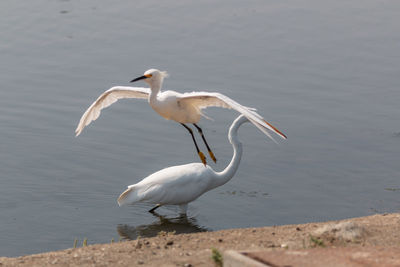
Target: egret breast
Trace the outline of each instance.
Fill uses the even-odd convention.
[[[199,111],[193,106],[189,105],[184,105],[180,104],[177,100],[178,99],[176,95],[172,94],[167,91],[157,96],[157,99],[154,101],[150,101],[150,104],[155,111],[161,116],[168,120],[173,120],[182,123],[197,123],[200,119],[201,115]]]

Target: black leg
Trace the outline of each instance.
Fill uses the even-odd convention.
[[[206,160],[204,154],[200,151],[194,136],[193,133],[192,129],[186,125],[182,123],[180,124],[185,127],[188,130],[192,137],[192,139],[194,143],[198,154],[203,164],[206,165]]]
[[[162,205],[158,204],[156,206],[149,210],[150,213],[154,213],[155,210],[161,206]]]
[[[217,159],[216,159],[207,142],[203,134],[203,133],[202,129],[196,124],[194,122],[193,124],[197,129],[203,140],[207,148],[209,154],[213,161],[216,163]]]

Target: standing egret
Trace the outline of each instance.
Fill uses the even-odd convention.
[[[249,121],[244,115],[240,115],[232,124],[229,130],[228,138],[233,147],[233,156],[228,166],[222,172],[216,172],[209,166],[204,167],[202,163],[193,163],[165,168],[148,176],[138,183],[128,186],[128,189],[121,194],[118,199],[118,204],[121,206],[127,204],[131,204],[139,202],[145,202],[157,205],[148,212],[152,212],[159,207],[163,205],[179,205],[181,213],[186,213],[188,203],[196,199],[203,194],[208,191],[226,183],[233,177],[239,165],[242,154],[242,145],[237,136],[238,128],[245,122]]]
[[[167,74],[166,72],[155,69],[145,71],[144,75],[132,80],[131,82],[142,80],[149,84],[150,88],[118,86],[113,87],[101,94],[98,98],[83,114],[75,131],[77,137],[85,127],[98,118],[102,109],[107,107],[114,103],[119,99],[128,98],[138,98],[147,99],[151,107],[160,115],[168,120],[173,120],[181,124],[188,130],[191,135],[198,154],[204,165],[206,165],[206,160],[204,155],[200,150],[192,131],[193,130],[184,123],[190,123],[195,126],[202,138],[208,150],[210,156],[216,163],[216,158],[208,145],[200,127],[196,124],[202,116],[206,117],[200,110],[212,106],[234,109],[242,114],[265,134],[273,139],[267,130],[274,132],[286,140],[286,136],[273,126],[264,120],[254,109],[243,106],[226,96],[216,92],[204,92],[180,93],[170,90],[161,92],[162,83]]]

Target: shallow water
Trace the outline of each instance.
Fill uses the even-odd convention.
[[[154,235],[161,231],[189,232],[317,221],[367,215],[377,212],[395,212],[400,210],[399,154],[400,140],[399,111],[400,93],[399,66],[400,21],[398,1],[289,1],[204,1],[193,3],[179,1],[157,2],[107,1],[40,0],[31,2],[5,0],[0,2],[0,126],[0,182],[0,256],[14,256],[72,247],[75,238],[92,243]],[[167,70],[170,74],[163,87],[183,92],[195,90],[219,91],[245,105],[255,107],[270,122],[288,135],[288,140],[274,144],[252,125],[244,125],[238,133],[245,147],[242,162],[235,176],[229,183],[208,193],[189,205],[189,218],[178,218],[175,207],[159,208],[162,218],[147,213],[148,205],[119,208],[115,200],[125,187],[164,167],[198,161],[191,139],[182,126],[159,117],[143,100],[122,101],[105,110],[99,118],[76,139],[73,132],[82,113],[99,94],[113,85],[124,85],[151,67]],[[237,114],[233,111],[211,108],[206,112],[214,121],[202,120],[200,124],[219,161],[212,168],[222,170],[231,159],[232,149],[227,139],[227,129]]]

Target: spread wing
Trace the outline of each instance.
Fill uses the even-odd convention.
[[[77,137],[81,133],[85,126],[89,125],[93,121],[97,119],[100,115],[102,109],[107,107],[114,103],[120,99],[127,98],[132,98],[147,99],[150,92],[150,88],[135,87],[117,86],[109,89],[99,96],[96,101],[92,103],[92,104],[85,112],[82,116],[77,127],[75,131]]]
[[[266,121],[262,116],[255,112],[255,109],[244,106],[240,104],[228,97],[224,95],[219,93],[209,92],[193,92],[191,93],[184,93],[178,101],[182,104],[187,105],[192,105],[200,110],[209,107],[220,107],[224,108],[233,109],[244,115],[251,122],[265,134],[273,140],[274,140],[267,130],[267,129],[275,133],[284,139],[288,138],[275,127]]]

